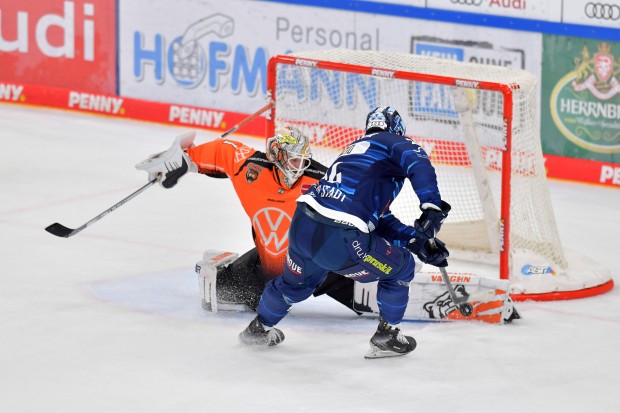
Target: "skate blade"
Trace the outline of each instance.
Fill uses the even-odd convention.
[[[245,334],[244,335],[245,331],[239,334],[238,338],[241,344],[248,346],[263,347],[269,347],[277,345],[284,341],[284,335],[281,331],[276,329],[271,329],[268,335],[264,336],[253,336],[249,334]]]
[[[375,348],[371,347],[368,351],[364,356],[365,359],[369,359],[386,358],[390,357],[403,356],[410,353],[399,353],[392,351],[388,351]]]

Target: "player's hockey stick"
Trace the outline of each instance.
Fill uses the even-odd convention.
[[[69,228],[59,223],[54,223],[44,229],[55,236],[67,238],[75,235],[115,210],[138,195],[158,181],[158,179],[154,179],[116,204],[111,207],[76,229]],[[270,100],[268,104],[263,107],[253,114],[247,117],[221,135],[221,139],[233,133],[253,120],[269,109],[273,106],[273,101]]]
[[[446,270],[444,267],[438,267],[441,273],[444,282],[447,288],[452,301],[459,311],[463,316],[468,316],[473,313],[473,309],[472,305],[468,303],[468,297],[457,297]],[[433,249],[438,249],[434,237],[428,240],[430,244]]]
[[[157,182],[157,179],[154,179],[145,185],[111,207],[76,229],[69,228],[59,223],[55,223],[45,228],[46,231],[59,237],[68,238],[78,233],[99,220],[138,195]]]
[[[440,271],[445,284],[449,292],[451,298],[453,302],[463,316],[468,316],[472,314],[473,308],[471,304],[467,302],[468,297],[457,297],[446,270],[444,267],[438,267]]]

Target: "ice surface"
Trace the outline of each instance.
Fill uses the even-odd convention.
[[[76,236],[62,240],[43,231],[53,221],[76,228],[146,183],[146,174],[133,166],[151,154],[167,149],[175,137],[188,129],[52,110],[5,105],[0,105],[0,412],[120,413],[125,412],[522,412],[618,412],[617,388],[620,378],[620,288],[598,297],[573,301],[517,304],[524,319],[504,327],[472,322],[403,324],[404,331],[418,339],[418,348],[408,357],[374,360],[363,359],[377,320],[357,317],[328,299],[314,298],[296,306],[279,326],[286,333],[286,341],[273,349],[247,349],[238,344],[237,335],[253,317],[249,314],[213,315],[201,310],[193,266],[209,248],[243,252],[251,247],[250,226],[228,182],[194,174],[183,178],[175,189],[152,188]],[[608,267],[618,282],[619,260],[620,198],[619,190],[557,181],[549,183],[562,242]],[[198,143],[215,138],[215,134],[198,130]],[[248,139],[256,147],[262,142]]]

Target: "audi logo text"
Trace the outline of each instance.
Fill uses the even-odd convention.
[[[474,6],[478,6],[482,5],[483,1],[484,0],[451,0],[451,3],[455,4],[468,5]]]
[[[613,20],[615,21],[620,19],[620,5],[616,4],[609,4],[589,2],[585,7],[585,13],[588,18],[592,19]]]

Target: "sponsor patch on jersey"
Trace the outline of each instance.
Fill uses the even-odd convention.
[[[354,278],[352,279],[367,277],[372,275],[370,272],[365,269],[360,269],[360,267],[358,266],[354,266],[353,269],[349,269],[341,271],[340,274],[348,278]]]
[[[248,183],[253,183],[258,177],[263,168],[258,166],[254,164],[249,164],[247,167],[246,175],[246,179]]]
[[[303,270],[302,269],[301,265],[300,265],[291,259],[290,255],[287,253],[286,259],[286,263],[290,271],[297,275],[301,275]]]

